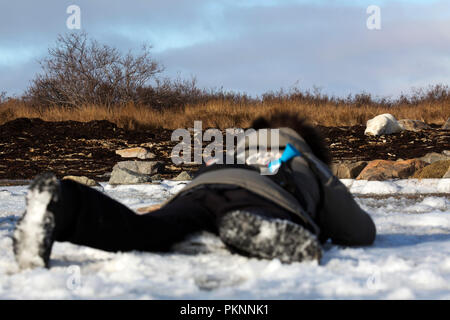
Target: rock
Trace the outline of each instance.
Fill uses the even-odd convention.
[[[425,167],[426,163],[418,159],[410,159],[408,160],[400,161],[378,160],[370,161],[367,165],[361,172],[356,179],[359,180],[377,180],[396,179],[400,178],[401,179],[407,178],[414,174],[418,170]]]
[[[109,183],[114,185],[121,184],[138,184],[151,182],[152,180],[151,176],[159,172],[163,168],[163,163],[154,161],[147,162],[145,161],[123,161],[117,163],[114,167],[110,178]]]
[[[439,161],[450,160],[450,155],[447,154],[449,153],[442,153],[430,152],[432,153],[428,153],[424,156],[420,158],[419,159],[430,164]]]
[[[448,118],[444,125],[440,128],[442,129],[447,130],[450,130],[450,118]]]
[[[164,166],[163,162],[157,161],[122,161],[120,162],[119,162],[114,166],[113,170],[116,168],[125,169],[138,173],[142,174],[151,175],[158,173],[160,173],[162,169]]]
[[[332,171],[334,175],[340,179],[355,179],[365,167],[366,167],[367,163],[366,161],[360,161],[353,163],[349,162],[345,162],[332,165]]]
[[[425,122],[418,120],[403,119],[398,121],[399,125],[405,130],[418,132],[419,131],[426,129],[430,129],[432,128],[425,123]]]
[[[179,175],[172,180],[176,181],[182,181],[191,180],[192,178],[192,177],[188,172],[184,171],[183,172],[182,171]]]
[[[118,150],[116,150],[116,154],[117,154],[124,158],[132,158],[147,159],[151,159],[155,158],[155,154],[154,154],[150,152],[146,149],[142,147],[137,147],[133,148],[130,148]]]
[[[375,136],[387,134],[391,134],[399,132],[403,130],[403,129],[393,115],[386,113],[387,114],[382,114],[375,117],[367,121],[366,128],[364,134],[369,135],[375,135]]]
[[[97,175],[97,176],[101,181],[106,180],[108,180],[111,176],[111,172],[106,172],[100,175]]]
[[[152,180],[150,176],[145,174],[141,174],[124,168],[115,168],[112,173],[109,182],[109,184],[113,185],[128,184],[139,184],[151,182]]]
[[[157,181],[161,181],[162,179],[161,175],[160,174],[156,174],[152,176],[151,175],[151,180],[152,182]]]
[[[431,178],[443,178],[445,174],[449,171],[450,167],[450,160],[444,160],[442,161],[438,161],[434,162],[415,172],[412,178],[422,179]]]
[[[449,178],[450,180],[450,167],[444,175],[443,178]]]
[[[72,180],[84,185],[92,187],[93,186],[99,186],[101,185],[94,180],[84,176],[66,176],[61,179],[63,180]]]
[[[144,214],[149,213],[156,210],[160,209],[162,206],[162,204],[155,204],[150,206],[142,207],[139,208],[135,211],[139,214]]]

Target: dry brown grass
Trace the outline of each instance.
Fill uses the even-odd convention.
[[[212,127],[218,128],[241,127],[246,128],[256,116],[267,115],[282,111],[292,111],[309,119],[312,123],[327,126],[346,126],[360,124],[365,124],[367,120],[379,114],[386,113],[391,113],[398,119],[414,119],[423,121],[429,124],[443,124],[450,115],[450,103],[446,102],[438,103],[429,103],[425,102],[415,106],[407,104],[392,107],[374,106],[355,106],[343,104],[337,106],[331,103],[315,104],[306,104],[288,100],[284,101],[233,103],[221,100],[211,100],[205,103],[190,105],[178,109],[172,108],[159,111],[145,106],[141,106],[130,103],[123,106],[111,108],[99,105],[88,105],[70,109],[61,107],[33,108],[19,100],[12,99],[0,104],[0,124],[18,118],[40,118],[46,121],[64,121],[71,120],[83,122],[94,120],[107,120],[116,124],[120,127],[131,129],[148,128],[162,128],[171,129],[192,127],[195,120],[203,120],[203,128]]]

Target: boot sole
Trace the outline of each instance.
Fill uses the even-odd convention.
[[[40,267],[49,267],[49,260],[51,249],[53,243],[52,234],[54,227],[54,214],[47,210],[48,206],[52,200],[56,200],[55,198],[57,193],[58,181],[54,175],[50,174],[43,174],[35,178],[31,184],[26,198],[27,206],[26,211],[18,223],[14,232],[13,239],[13,246],[16,259],[20,269],[24,269]]]
[[[278,259],[282,262],[286,263],[308,261],[316,260],[320,261],[322,254],[321,246],[316,236],[306,229],[299,225],[286,220],[264,218],[250,212],[239,210],[226,213],[219,222],[219,235],[223,242],[251,256],[266,259]]]

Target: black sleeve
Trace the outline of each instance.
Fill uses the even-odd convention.
[[[352,195],[339,179],[333,175],[329,168],[313,155],[307,157],[311,169],[315,172],[322,190],[321,203],[321,207],[317,217],[317,221],[321,230],[319,237],[321,241],[325,241],[330,238],[334,243],[342,245],[355,246],[371,245],[374,241],[376,236],[376,227],[370,216],[357,204]]]
[[[336,244],[351,246],[359,246],[370,245],[374,242],[376,235],[376,227],[370,216],[362,209],[358,205],[351,194],[347,189],[337,178],[333,177],[332,181],[324,186],[324,202],[322,210],[319,214],[319,225],[322,233],[321,238],[326,239],[331,238],[332,242]]]

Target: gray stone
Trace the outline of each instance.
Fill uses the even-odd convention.
[[[184,171],[183,172],[182,171],[179,175],[172,180],[176,181],[182,181],[191,180],[192,178],[192,177],[188,172]]]
[[[367,165],[367,161],[359,161],[354,163],[348,162],[339,163],[335,164],[332,165],[332,171],[334,175],[340,179],[355,179],[360,173]]]
[[[398,121],[399,125],[405,130],[418,132],[419,131],[426,129],[431,129],[431,127],[424,122],[419,120],[418,120],[403,119]]]
[[[450,160],[450,156],[445,154],[446,153],[442,153],[430,152],[432,153],[428,153],[424,156],[420,158],[419,159],[430,164],[435,162],[437,161]]]
[[[138,173],[125,168],[121,168],[115,167],[111,175],[109,182],[109,184],[113,185],[128,184],[138,184],[147,183],[152,181],[150,175]]]
[[[151,182],[152,180],[151,176],[156,174],[160,172],[164,166],[162,162],[154,161],[123,161],[118,163],[114,166],[109,182],[111,184],[138,184]]]
[[[113,169],[126,169],[133,172],[141,174],[150,175],[152,175],[161,172],[161,171],[164,166],[163,162],[157,161],[121,161],[116,164]]]

